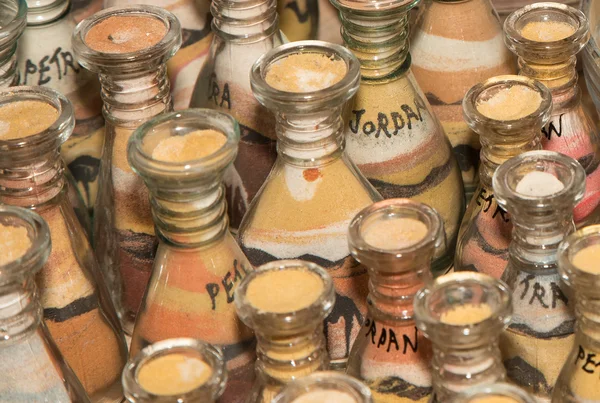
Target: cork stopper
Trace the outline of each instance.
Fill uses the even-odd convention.
[[[476,106],[478,112],[490,119],[502,121],[518,120],[530,115],[538,110],[542,102],[542,98],[540,93],[524,85],[513,85],[507,88],[503,88],[495,92],[488,97],[478,100]]]
[[[576,32],[576,28],[572,25],[568,23],[560,21],[532,21],[527,23],[520,31],[521,36],[526,39],[538,42],[552,42],[562,40],[568,38]]]
[[[205,130],[197,130],[181,136],[172,136],[164,139],[159,142],[152,152],[152,158],[159,161],[175,163],[181,163],[200,159],[208,156],[214,153],[223,147],[227,141],[226,137],[223,133],[210,129]]]
[[[424,239],[427,234],[428,230],[427,226],[422,222],[414,218],[398,217],[394,218],[374,221],[363,228],[362,235],[366,243],[375,248],[386,250],[395,250],[407,248],[412,246]]]
[[[285,269],[283,270],[271,270],[258,274],[248,285],[246,293],[247,302],[255,308],[261,311],[276,313],[286,313],[295,312],[308,307],[317,301],[323,292],[324,288],[323,280],[316,274],[306,270],[294,269]]]
[[[161,41],[167,33],[167,26],[159,19],[148,16],[132,15],[115,15],[102,20],[90,28],[85,37],[85,43],[91,49],[99,52],[108,53],[119,54],[135,52],[152,47]]]
[[[492,310],[489,304],[478,304],[466,303],[468,304],[458,305],[442,313],[440,320],[443,323],[451,325],[472,325],[483,321],[492,315]]]
[[[333,402],[340,403],[356,403],[356,399],[347,393],[341,391],[335,390],[321,390],[323,391],[315,390],[307,393],[293,400],[292,403],[329,403]]]
[[[343,60],[337,60],[324,54],[310,53],[290,55],[272,64],[266,74],[265,80],[268,85],[280,91],[299,93],[318,91],[332,86],[343,79],[347,71],[346,65]]]
[[[580,250],[573,256],[572,260],[572,264],[580,270],[588,273],[595,274],[600,274],[600,266],[598,263],[600,260],[600,244],[593,244]]]
[[[513,398],[504,396],[496,395],[490,395],[492,396],[487,396],[474,399],[469,402],[471,403],[519,403],[519,401]]]
[[[26,228],[21,226],[16,226],[4,225],[0,223],[0,267],[23,257],[27,251],[31,248],[32,244]]]
[[[40,133],[49,128],[59,118],[59,111],[53,106],[44,102],[27,100],[23,101],[11,102],[0,107],[0,140],[12,140],[24,138]]]
[[[531,171],[524,175],[524,176],[518,183],[516,187],[516,192],[526,196],[535,197],[543,197],[552,195],[559,192],[564,189],[564,184],[555,176],[547,172],[535,171]]]
[[[176,353],[162,355],[150,360],[142,365],[137,372],[137,380],[140,386],[148,392],[156,395],[167,396],[175,396],[185,394],[202,386],[210,379],[213,372],[211,366],[199,357],[190,354]]]

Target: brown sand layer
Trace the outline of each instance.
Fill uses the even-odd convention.
[[[25,227],[9,226],[10,225],[5,226],[0,223],[0,266],[5,265],[22,257],[28,250],[32,244]]]
[[[187,393],[205,384],[212,374],[212,370],[210,366],[199,357],[190,354],[172,353],[152,359],[144,364],[137,372],[137,380],[140,386],[147,391],[153,394],[164,396],[176,396]]]
[[[111,16],[101,21],[92,27],[87,33],[85,37],[85,42],[91,49],[99,52],[121,54],[135,52],[154,46],[163,39],[167,32],[167,28],[163,22],[156,18],[143,16],[127,16]]]
[[[569,37],[576,32],[575,27],[568,23],[556,21],[533,21],[528,23],[521,29],[520,34],[525,38],[532,41],[543,42],[551,42],[561,40]]]
[[[366,243],[377,248],[387,250],[396,250],[410,247],[421,241],[427,234],[427,226],[421,221],[411,218],[393,218],[391,219],[382,219],[374,222],[363,228],[362,235]]]
[[[50,104],[39,101],[23,101],[19,102],[12,102],[0,107],[0,140],[11,140],[25,138],[42,132],[50,127],[58,119],[58,110]]]
[[[487,304],[473,304],[470,303],[462,305],[458,305],[449,310],[442,313],[440,320],[443,323],[453,325],[468,325],[481,322],[488,318],[492,315],[491,307]]]
[[[503,89],[494,93],[490,98],[484,100],[482,99],[477,102],[476,107],[479,113],[491,119],[503,121],[516,120],[523,118],[532,114],[539,109],[542,100],[541,95],[536,91],[529,88],[523,85],[514,85],[507,89]]]
[[[270,86],[278,90],[299,93],[317,91],[330,87],[342,80],[346,73],[347,69],[343,60],[336,60],[323,54],[306,53],[289,56],[273,64],[267,72],[265,79]]]
[[[210,130],[197,130],[181,136],[172,136],[161,140],[152,152],[152,158],[160,161],[177,163],[178,162],[186,162],[203,158],[215,153],[218,150],[226,143],[227,139],[224,134],[218,131],[209,129]]]

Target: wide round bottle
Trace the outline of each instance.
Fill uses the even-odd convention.
[[[462,100],[468,90],[473,86],[494,76],[516,73],[516,63],[511,53],[504,44],[502,27],[490,0],[468,0],[464,1],[444,0],[429,0],[422,4],[419,16],[411,35],[412,70],[451,143],[460,167],[466,192],[467,202],[471,199],[478,182],[477,170],[479,163],[480,142],[477,134],[465,122],[462,112]]]
[[[384,198],[407,198],[427,204],[436,209],[444,219],[447,247],[440,250],[431,268],[436,275],[447,271],[452,264],[459,226],[464,212],[465,202],[464,190],[460,170],[450,144],[411,70],[412,59],[409,50],[409,11],[418,4],[419,0],[394,0],[358,1],[332,0],[333,5],[340,10],[342,23],[342,37],[346,46],[355,54],[361,64],[361,82],[357,94],[346,108],[345,129],[348,155]]]

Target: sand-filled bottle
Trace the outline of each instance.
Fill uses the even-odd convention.
[[[345,128],[348,155],[384,198],[409,198],[429,205],[437,210],[443,218],[448,244],[446,249],[440,251],[433,264],[432,268],[436,274],[444,272],[451,266],[460,222],[464,212],[465,200],[460,169],[440,123],[412,74],[408,38],[409,32],[408,13],[420,0],[394,0],[358,1],[332,0],[333,5],[341,11],[342,35],[345,45],[354,53],[361,63],[361,84],[356,96],[346,109]]]
[[[587,19],[582,12],[572,7],[557,3],[536,3],[520,9],[510,14],[504,24],[506,45],[518,56],[520,74],[539,80],[551,90],[553,101],[552,115],[548,124],[544,126],[542,141],[544,149],[562,153],[578,160],[586,171],[586,194],[574,211],[574,220],[578,227],[600,222],[600,134],[593,119],[582,105],[580,89],[577,85],[576,55],[586,44],[590,36]]]
[[[42,86],[54,89],[65,95],[73,104],[75,109],[76,126],[72,136],[62,147],[61,152],[78,187],[83,202],[91,214],[98,192],[97,183],[104,136],[104,121],[102,115],[102,104],[99,85],[97,77],[79,66],[74,53],[71,37],[76,24],[73,16],[69,11],[71,0],[54,0],[42,1],[28,0],[27,27],[19,40],[17,52],[18,57],[19,85]]]
[[[42,309],[34,277],[42,268],[50,255],[51,239],[48,225],[39,215],[27,209],[9,206],[0,206],[0,248],[2,252],[0,259],[0,326],[2,338],[0,340],[0,370],[3,374],[0,380],[0,402],[11,403],[19,402],[88,403],[89,399],[79,381],[63,359],[42,321]]]
[[[281,260],[262,265],[244,278],[235,292],[235,304],[239,317],[254,330],[257,339],[256,382],[251,391],[244,394],[247,403],[270,403],[283,386],[291,381],[321,370],[329,369],[329,359],[326,349],[326,341],[323,331],[323,320],[331,313],[335,300],[335,293],[332,278],[325,269],[313,263],[299,260]]]
[[[457,396],[451,403],[536,403],[536,400],[522,389],[513,385],[505,383],[495,383],[487,385],[482,385],[467,389],[466,391]]]
[[[95,251],[125,332],[131,334],[136,315],[151,273],[157,245],[147,189],[141,179],[131,169],[127,160],[127,146],[129,138],[136,128],[153,117],[172,109],[170,89],[165,62],[177,51],[181,43],[181,30],[177,18],[169,12],[154,6],[131,6],[104,10],[82,21],[73,34],[73,45],[81,66],[98,74],[102,85],[106,131],[99,182],[99,196],[96,202],[94,228]]]
[[[585,171],[577,161],[565,155],[549,151],[531,151],[510,159],[498,168],[493,178],[493,186],[498,204],[510,213],[513,224],[513,237],[509,251],[509,262],[502,278],[511,288],[514,312],[512,322],[501,338],[501,349],[508,377],[514,383],[529,391],[541,402],[549,402],[555,384],[561,368],[573,346],[575,317],[569,297],[562,289],[557,268],[557,250],[561,241],[574,230],[573,217],[573,207],[583,197],[585,186]]]
[[[511,292],[505,283],[482,273],[463,272],[448,274],[440,277],[417,293],[414,303],[415,314],[418,328],[432,341],[433,347],[432,372],[435,401],[442,403],[448,402],[469,388],[505,380],[506,371],[503,365],[499,345],[500,334],[510,321],[512,310]]]
[[[331,371],[320,371],[313,374],[295,380],[286,385],[273,401],[273,403],[308,403],[325,402],[348,403],[373,403],[371,392],[368,387],[356,379],[350,376]]]
[[[131,168],[142,177],[150,192],[150,202],[159,244],[150,281],[136,320],[131,347],[132,356],[145,346],[168,338],[193,337],[222,348],[227,362],[230,378],[223,399],[228,402],[239,401],[250,388],[253,380],[255,351],[253,333],[237,317],[233,302],[235,290],[243,278],[253,269],[228,229],[227,208],[222,177],[236,157],[240,128],[233,118],[227,114],[207,109],[190,109],[185,111],[161,115],[141,126],[129,139],[128,156]]]
[[[436,249],[444,247],[443,221],[437,212],[429,206],[406,199],[391,199],[375,203],[360,212],[352,221],[349,228],[349,242],[352,256],[369,270],[369,295],[367,300],[368,312],[361,330],[354,343],[348,362],[347,373],[363,381],[370,387],[375,402],[389,403],[428,402],[432,394],[432,381],[430,372],[431,344],[416,327],[413,311],[413,302],[416,292],[432,279],[430,266]]]
[[[297,41],[302,40],[317,39],[317,35],[319,26],[319,0],[277,0],[277,10],[280,21],[279,23],[281,30],[289,41]]]
[[[123,387],[126,401],[132,403],[161,403],[184,402],[214,403],[222,395],[228,376],[222,351],[216,347],[192,338],[174,338],[161,341],[147,346],[130,359],[123,372]]]
[[[249,76],[253,64],[262,54],[284,43],[279,27],[276,5],[276,0],[214,0],[211,4],[213,38],[207,59],[198,77],[189,107],[204,107],[223,111],[232,115],[240,123],[241,137],[237,158],[225,177],[227,193],[228,212],[232,231],[236,232],[253,199],[269,174],[276,158],[275,125],[273,116],[254,97],[251,90]]]
[[[541,127],[549,120],[551,111],[551,95],[548,89],[539,82],[525,77],[508,75],[491,78],[469,90],[464,99],[463,103],[465,118],[470,127],[479,135],[482,146],[479,172],[480,180],[461,225],[455,260],[455,271],[479,271],[497,278],[501,278],[508,261],[508,249],[511,239],[512,224],[508,213],[497,204],[492,187],[492,177],[497,168],[505,161],[524,152],[541,148]]]
[[[325,326],[329,354],[336,364],[344,365],[349,353],[352,342],[359,330],[365,316],[368,277],[366,269],[350,256],[347,239],[348,224],[358,212],[375,201],[380,200],[380,196],[360,173],[345,153],[342,114],[342,106],[355,93],[359,83],[359,63],[352,53],[340,46],[318,41],[301,41],[284,45],[262,56],[254,65],[251,79],[254,92],[258,100],[275,113],[277,123],[278,145],[278,157],[272,172],[252,204],[240,227],[239,242],[250,261],[255,267],[273,260],[297,258],[314,262],[326,268],[334,279],[337,299],[332,315],[327,318]]]
[[[178,19],[181,25],[182,33],[182,42],[181,47],[177,52],[167,63],[168,74],[170,81],[174,110],[188,109],[197,78],[207,56],[213,36],[211,28],[210,1],[182,0],[104,0],[104,8],[137,4],[147,4],[161,7],[173,13]]]
[[[120,375],[126,360],[127,350],[114,308],[88,241],[75,215],[67,194],[67,183],[63,175],[65,168],[59,149],[72,133],[75,122],[72,105],[66,98],[55,91],[44,87],[13,87],[0,93],[0,119],[2,130],[0,134],[0,203],[24,207],[34,210],[48,223],[52,244],[52,251],[46,264],[37,276],[41,303],[44,310],[45,324],[65,359],[81,381],[92,401],[119,402],[122,398]]]
[[[561,371],[553,392],[552,402],[559,403],[600,402],[600,345],[600,267],[598,263],[600,255],[600,225],[592,225],[584,228],[572,234],[563,241],[559,247],[557,255],[559,271],[562,279],[570,288],[575,298],[575,312],[576,316],[575,335],[575,343]]]
[[[463,1],[441,0],[428,0],[422,7],[414,29],[411,33],[411,53],[413,60],[412,69],[421,89],[425,94],[451,143],[460,167],[468,201],[470,201],[478,182],[477,171],[479,163],[480,142],[478,136],[465,122],[462,111],[462,100],[468,90],[473,86],[494,76],[516,73],[516,64],[513,56],[504,43],[504,36],[500,22],[490,0],[471,0]]]
[[[27,24],[27,4],[25,0],[4,0],[0,2],[0,88],[6,88],[14,85],[18,82],[17,66],[18,62],[16,53],[18,40],[21,36]]]

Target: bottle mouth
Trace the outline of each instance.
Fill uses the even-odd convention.
[[[585,227],[569,235],[561,244],[558,249],[557,256],[559,272],[563,281],[571,287],[575,288],[577,292],[589,297],[600,298],[600,270],[595,270],[598,266],[598,258],[600,250],[600,224]]]
[[[27,8],[27,25],[33,26],[46,24],[54,21],[66,14],[70,6],[71,0],[26,0]]]
[[[273,401],[273,403],[294,403],[302,397],[303,402],[311,401],[310,396],[310,392],[332,392],[330,401],[337,401],[336,397],[333,393],[340,393],[338,397],[347,401],[349,396],[356,403],[364,403],[371,402],[372,396],[370,389],[363,383],[353,377],[340,373],[332,371],[321,371],[299,378],[287,384]]]
[[[522,389],[516,386],[505,383],[493,383],[495,384],[475,386],[457,396],[454,401],[456,403],[469,403],[483,401],[492,396],[495,397],[502,398],[519,403],[535,403],[534,399]]]
[[[419,4],[420,0],[331,0],[332,4],[341,12],[354,12],[367,14],[371,14],[375,13],[380,14],[392,12],[405,13]]]
[[[20,37],[28,23],[27,19],[28,13],[27,4],[25,0],[0,0],[0,51],[15,46],[18,38]]]

